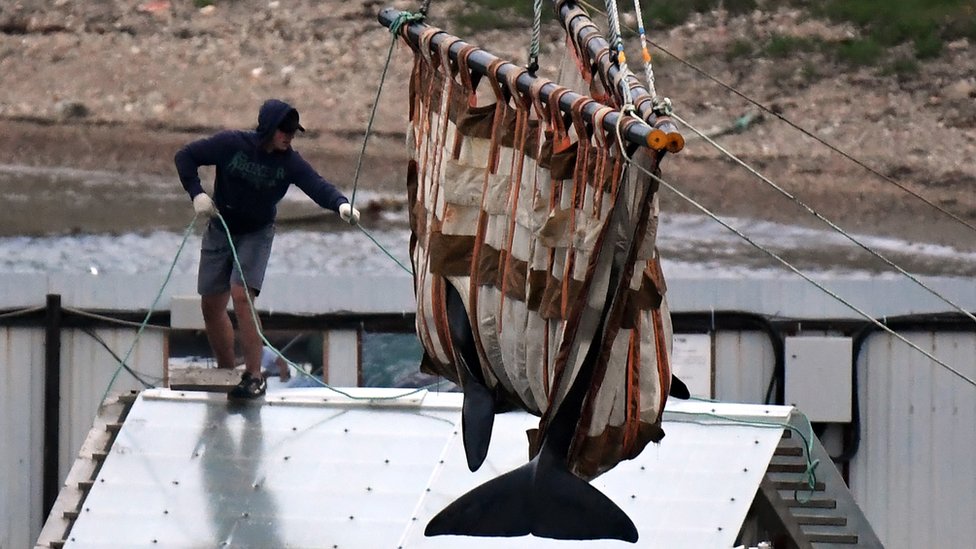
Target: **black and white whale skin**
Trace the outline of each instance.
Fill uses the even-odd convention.
[[[574,474],[567,468],[567,459],[600,347],[594,344],[589,349],[583,367],[567,396],[549,422],[537,453],[529,462],[466,493],[436,515],[426,526],[425,535],[460,535],[510,537],[527,535],[566,540],[614,539],[636,543],[638,534],[633,522],[616,504],[587,482]],[[495,414],[504,402],[486,386],[481,374],[467,313],[457,291],[448,283],[445,287],[447,312],[464,398],[462,413],[462,434],[468,466],[473,471],[480,467],[487,454]],[[688,388],[678,378],[672,377],[670,396],[689,398]]]

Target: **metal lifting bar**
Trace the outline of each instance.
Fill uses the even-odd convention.
[[[576,38],[577,43],[585,46],[591,60],[596,64],[598,69],[607,74],[609,82],[615,82],[619,77],[620,70],[610,54],[610,46],[599,30],[576,2],[569,0],[557,1],[557,8],[565,29]],[[648,91],[633,74],[628,74],[626,78],[635,106],[641,118],[656,127],[662,127],[658,124],[659,114],[653,111],[652,99]],[[666,119],[665,123],[670,125],[674,129],[661,128],[669,132],[678,130],[672,121]]]
[[[681,149],[674,150],[674,143],[680,139],[680,134],[669,134],[634,117],[627,116],[621,123],[620,128],[623,139],[635,145],[652,148],[659,151],[665,149],[676,152]],[[488,67],[499,58],[481,49],[474,49],[468,59],[468,67],[484,76],[488,76]],[[422,33],[429,26],[421,22],[411,22],[404,26],[403,34],[416,48]],[[389,29],[405,12],[387,7],[378,14],[378,21]],[[567,114],[571,113],[574,102],[583,97],[577,93],[570,91],[561,95],[558,102],[558,109]],[[515,81],[520,92],[528,94],[536,78],[524,71]],[[595,100],[583,104],[582,113],[585,120],[592,123],[595,115],[603,105]],[[510,72],[523,70],[513,63],[502,62],[497,70],[498,80],[504,84]],[[615,133],[621,113],[612,111],[603,118],[603,126],[606,131]],[[548,104],[550,95],[562,87],[550,82],[540,88],[541,99]],[[441,30],[430,39],[432,48],[437,48],[446,40],[456,38]],[[462,49],[469,45],[465,42],[457,39],[449,48],[450,59],[455,60]]]

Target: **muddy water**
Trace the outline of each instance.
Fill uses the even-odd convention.
[[[176,272],[195,272],[202,222],[192,228],[185,249],[175,256],[193,215],[190,202],[174,177],[128,176],[104,172],[0,166],[0,197],[5,209],[0,228],[0,272],[108,272],[131,273],[164,272],[176,258]],[[294,187],[280,205],[278,231],[269,271],[302,274],[402,273],[402,269],[359,231],[339,222],[333,214],[321,210]],[[667,276],[720,276],[776,275],[787,273],[781,264],[714,221],[701,215],[662,213],[658,242]],[[881,261],[835,232],[741,218],[724,218],[756,242],[806,272],[819,275],[900,276]],[[908,271],[918,275],[965,276],[976,274],[976,253],[939,245],[905,241],[894,237],[856,235],[857,239]],[[362,224],[390,253],[406,265],[409,236],[402,196],[359,191],[355,202],[364,212]]]

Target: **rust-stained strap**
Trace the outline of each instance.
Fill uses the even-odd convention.
[[[469,65],[469,59],[471,54],[478,49],[474,46],[469,44],[461,48],[457,56],[458,73],[464,90],[467,94],[473,96],[475,92],[471,71]]]
[[[455,81],[452,72],[452,64],[450,60],[449,51],[451,45],[461,40],[453,36],[440,43],[439,55],[440,61],[437,73],[440,78],[436,79],[441,85],[437,102],[438,112],[442,115],[438,118],[439,123],[433,144],[433,165],[430,173],[434,188],[434,194],[431,200],[431,204],[437,204],[440,191],[441,172],[444,161],[446,142],[450,118],[450,109]]]
[[[437,34],[441,32],[441,30],[435,27],[428,27],[421,32],[418,41],[420,53],[429,64],[433,64],[431,40]]]
[[[625,416],[623,428],[623,450],[626,455],[636,443],[639,432],[641,403],[640,381],[641,367],[640,330],[641,326],[637,325],[631,332],[628,339],[628,355],[625,365]]]
[[[611,156],[611,152],[613,148],[614,138],[609,137],[603,127],[605,117],[614,110],[608,107],[601,107],[594,115],[593,131],[596,150],[598,151],[597,164],[594,170],[594,177],[593,181],[595,186],[594,208],[593,215],[598,215],[602,210],[604,195],[607,189],[607,184],[614,172]],[[614,188],[612,181],[609,188]],[[608,163],[610,166],[608,171]]]
[[[469,305],[468,316],[472,327],[481,325],[477,316],[478,304],[482,284],[490,284],[494,282],[490,276],[483,276],[479,269],[482,254],[485,253],[485,242],[488,218],[485,201],[488,195],[488,187],[491,174],[495,173],[497,169],[499,140],[499,129],[506,107],[503,101],[503,96],[497,76],[499,67],[504,63],[501,59],[495,59],[488,67],[489,82],[492,86],[496,99],[490,142],[490,149],[487,167],[484,174],[482,189],[482,200],[472,253],[472,261],[470,267]],[[489,364],[479,330],[474,329],[473,334],[479,357],[483,365]]]
[[[509,201],[507,235],[500,278],[502,290],[500,293],[497,325],[499,332],[503,329],[504,310],[506,297],[509,290],[509,284],[514,285],[521,281],[522,288],[510,288],[521,300],[525,299],[525,277],[524,269],[521,276],[509,277],[512,263],[512,252],[523,171],[525,151],[525,144],[528,132],[529,111],[531,104],[531,96],[520,92],[517,85],[518,77],[528,72],[525,68],[510,71],[506,76],[506,84],[516,106],[516,115],[514,135],[512,162],[509,179],[508,200]]]

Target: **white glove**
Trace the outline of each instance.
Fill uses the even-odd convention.
[[[352,225],[357,225],[360,217],[360,212],[348,203],[344,203],[339,206],[339,214],[341,219]]]
[[[193,206],[195,213],[199,215],[212,216],[216,213],[216,208],[211,198],[204,192],[196,195],[193,199]]]

